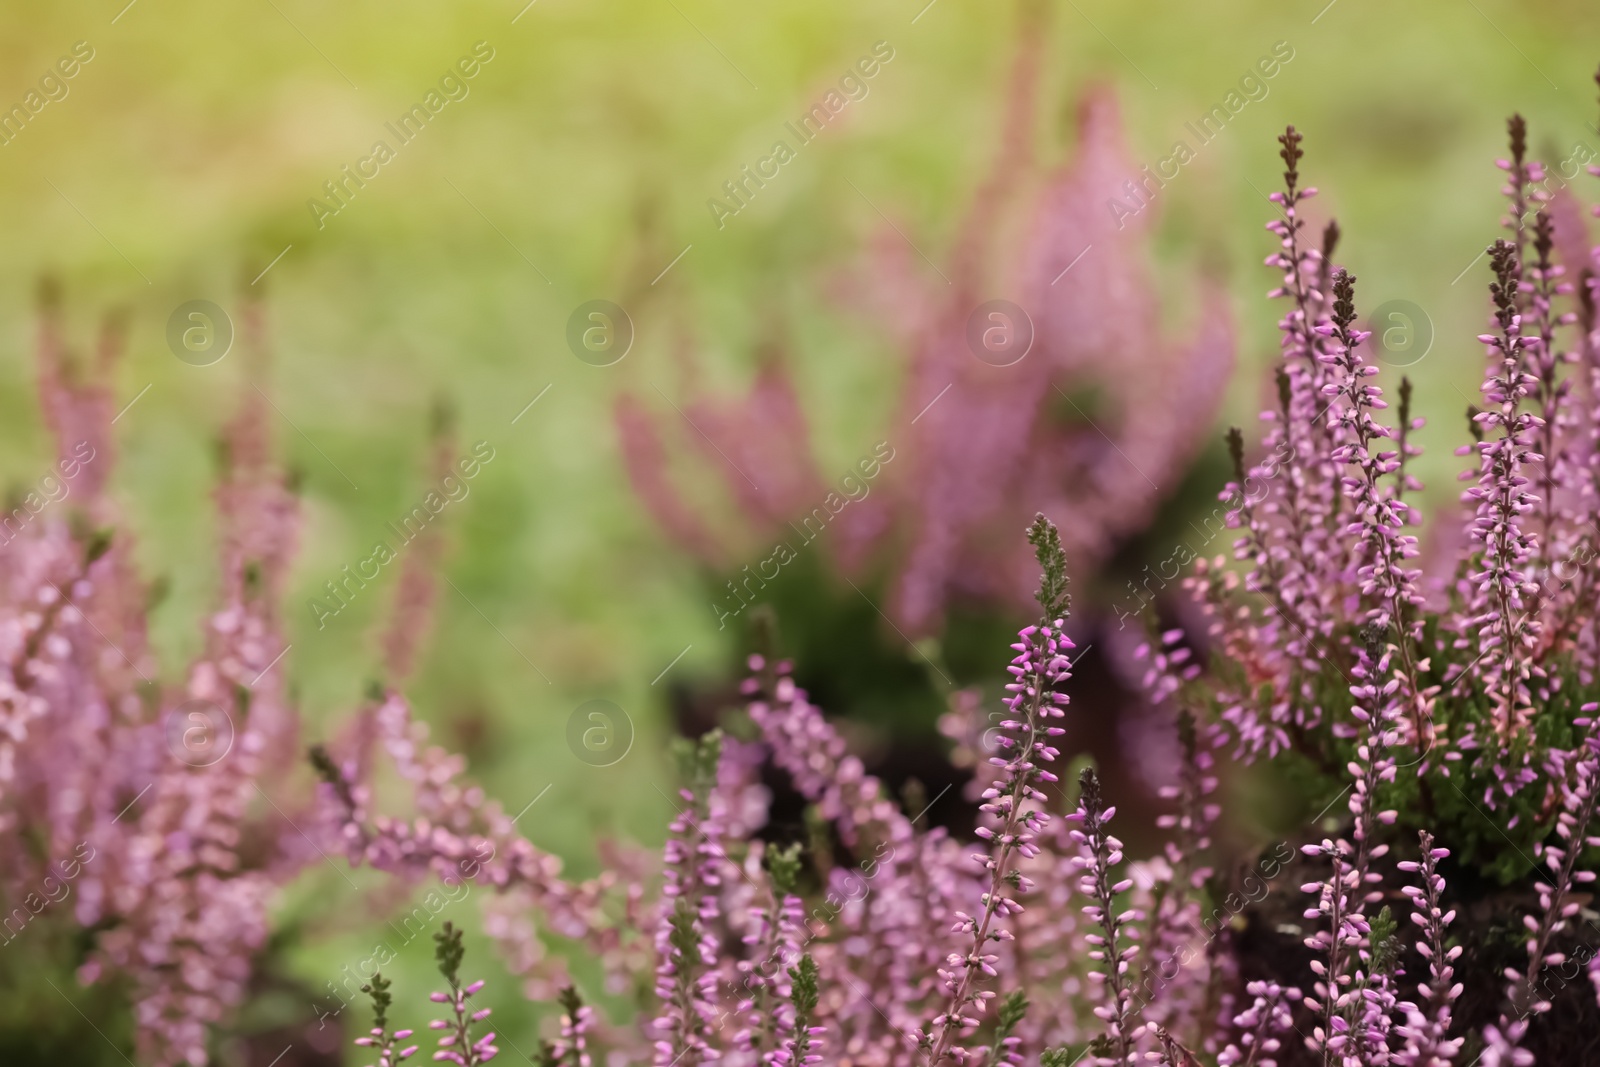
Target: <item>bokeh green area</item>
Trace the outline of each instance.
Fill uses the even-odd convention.
[[[241,285],[288,248],[261,280],[275,352],[270,378],[281,451],[304,475],[305,527],[289,610],[290,668],[313,739],[331,733],[377,670],[373,633],[390,612],[392,571],[320,629],[304,602],[421,498],[426,488],[429,409],[442,394],[458,409],[463,442],[490,441],[497,457],[444,514],[453,544],[432,643],[411,690],[422,713],[511,811],[551,787],[521,823],[535,842],[590,870],[596,837],[617,833],[657,841],[670,814],[665,688],[675,680],[726,676],[734,647],[709,606],[703,574],[664,539],[634,498],[620,465],[610,407],[625,388],[672,414],[657,394],[683,395],[673,346],[689,338],[711,386],[741,387],[780,323],[825,470],[843,469],[883,434],[895,405],[900,363],[885,332],[832,306],[824,284],[889,217],[937,263],[995,147],[1000,96],[1014,50],[1016,8],[951,0],[779,0],[756,7],[704,0],[310,4],[304,0],[73,2],[0,8],[0,103],[9,108],[80,39],[95,56],[0,154],[6,247],[0,266],[0,478],[35,481],[48,456],[32,392],[32,291],[41,272],[59,276],[80,343],[106,307],[131,310],[130,352],[116,372],[119,397],[139,400],[119,422],[115,493],[139,537],[143,566],[172,585],[154,620],[169,679],[198,648],[198,618],[214,589],[211,444],[241,385],[238,352],[206,369],[178,362],[164,340],[171,310],[195,298],[238,309]],[[1225,276],[1242,327],[1241,364],[1226,415],[1243,422],[1257,405],[1277,312],[1262,302],[1278,130],[1292,121],[1307,134],[1305,172],[1340,220],[1364,307],[1405,299],[1424,309],[1437,330],[1431,352],[1415,366],[1429,486],[1449,495],[1465,405],[1477,388],[1487,266],[1473,259],[1495,235],[1506,114],[1526,114],[1535,153],[1559,163],[1580,143],[1600,156],[1593,71],[1600,54],[1600,12],[1590,3],[1492,0],[1146,3],[1052,2],[1038,145],[1047,161],[1069,154],[1073,100],[1091,82],[1119,88],[1135,158],[1154,164],[1280,40],[1295,57],[1162,192],[1155,263],[1180,320],[1199,272]],[[376,925],[342,874],[323,866],[284,900],[291,973],[314,987],[366,952]],[[841,127],[825,131],[721,229],[705,203],[881,40],[895,51]],[[307,205],[480,40],[494,51],[470,85],[320,228]],[[629,356],[606,369],[579,362],[565,344],[567,317],[583,301],[625,297],[638,334]],[[563,739],[570,711],[597,696],[627,708],[638,732],[630,757],[605,770],[579,763]],[[529,1049],[539,1013],[502,980],[491,986],[506,1036]],[[431,952],[417,943],[402,955],[399,1002],[419,1014]],[[475,936],[473,968],[500,974]]]

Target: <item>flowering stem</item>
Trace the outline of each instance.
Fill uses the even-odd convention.
[[[1462,948],[1445,949],[1445,931],[1455,914],[1442,909],[1441,898],[1444,881],[1437,873],[1437,861],[1449,854],[1447,849],[1435,849],[1433,836],[1425,830],[1420,832],[1421,860],[1416,862],[1406,861],[1397,865],[1403,870],[1417,873],[1421,886],[1406,886],[1401,890],[1412,900],[1415,919],[1423,932],[1423,940],[1417,943],[1417,951],[1429,960],[1430,973],[1428,981],[1420,983],[1423,1005],[1401,1005],[1408,1009],[1410,1023],[1402,1031],[1406,1038],[1411,1063],[1423,1067],[1450,1062],[1461,1042],[1447,1038],[1451,1019],[1451,1005],[1460,989],[1452,984],[1454,975],[1453,962],[1461,953]]]
[[[808,952],[802,956],[797,966],[788,970],[791,983],[791,998],[794,1014],[794,1028],[790,1037],[772,1059],[773,1067],[808,1067],[822,1058],[812,1052],[814,1038],[820,1036],[823,1028],[814,1025],[819,996],[817,965]]]
[[[1517,723],[1524,666],[1519,651],[1523,620],[1512,621],[1514,613],[1521,608],[1527,577],[1521,568],[1529,552],[1530,540],[1520,527],[1519,516],[1529,508],[1521,470],[1527,453],[1523,437],[1536,419],[1518,408],[1521,398],[1527,394],[1530,378],[1525,369],[1524,351],[1529,342],[1522,336],[1517,303],[1521,275],[1519,259],[1513,246],[1501,239],[1491,249],[1491,262],[1497,279],[1490,289],[1496,303],[1495,318],[1501,332],[1480,337],[1494,353],[1498,372],[1485,382],[1484,393],[1491,406],[1477,418],[1502,430],[1499,439],[1477,445],[1481,453],[1479,485],[1472,493],[1481,502],[1473,530],[1484,543],[1482,570],[1474,576],[1478,583],[1476,623],[1484,630],[1484,651],[1498,661],[1488,680],[1490,690],[1497,689],[1497,727],[1504,743],[1510,740]]]
[[[1419,686],[1412,648],[1413,628],[1407,617],[1420,598],[1414,590],[1414,574],[1402,566],[1410,541],[1400,531],[1404,525],[1400,505],[1380,489],[1379,478],[1396,459],[1373,451],[1376,442],[1392,435],[1371,416],[1372,409],[1381,406],[1379,389],[1365,384],[1365,379],[1377,373],[1376,367],[1366,365],[1356,351],[1368,333],[1351,329],[1355,319],[1354,278],[1341,268],[1332,275],[1335,299],[1332,325],[1319,328],[1333,339],[1332,351],[1322,357],[1342,371],[1343,380],[1329,389],[1342,389],[1348,407],[1341,417],[1351,426],[1355,438],[1335,451],[1335,458],[1358,468],[1358,475],[1351,480],[1363,548],[1371,562],[1363,567],[1363,593],[1375,596],[1381,606],[1373,610],[1368,621],[1381,626],[1393,625],[1412,715],[1415,742],[1419,749],[1426,748],[1426,702]]]
[[[1080,777],[1080,806],[1073,817],[1083,828],[1072,832],[1085,848],[1084,862],[1087,873],[1080,886],[1095,898],[1096,903],[1084,909],[1101,927],[1102,935],[1089,935],[1089,943],[1099,946],[1090,955],[1103,963],[1104,976],[1110,995],[1110,1005],[1095,1012],[1108,1023],[1108,1034],[1117,1054],[1117,1064],[1127,1064],[1132,1051],[1132,997],[1123,980],[1128,960],[1134,955],[1136,948],[1121,949],[1121,933],[1127,918],[1115,911],[1114,896],[1131,888],[1131,881],[1112,883],[1112,870],[1122,859],[1122,844],[1105,829],[1116,809],[1105,807],[1098,778],[1092,768],[1085,768]]]
[[[998,913],[1012,904],[1002,891],[1015,850],[1032,835],[1020,832],[1025,819],[1023,801],[1033,794],[1029,784],[1035,773],[1032,763],[1037,743],[1042,736],[1041,710],[1049,684],[1045,673],[1056,655],[1056,641],[1048,627],[1032,627],[1022,635],[1026,649],[1020,659],[1026,659],[1034,668],[1020,679],[1026,697],[1021,749],[1009,763],[1017,768],[1009,789],[1003,794],[997,807],[1006,813],[998,834],[998,846],[987,860],[991,877],[983,899],[984,910],[978,922],[966,924],[973,934],[972,947],[961,963],[963,971],[943,1014],[941,1030],[930,1055],[930,1064],[938,1064],[947,1053],[963,1022],[962,1009],[967,1005],[978,970],[987,968],[983,950],[991,938],[990,929]]]
[[[442,930],[434,935],[439,969],[449,985],[449,992],[436,992],[431,995],[433,1002],[450,1004],[451,1019],[436,1020],[431,1024],[433,1029],[448,1031],[439,1041],[440,1050],[434,1054],[434,1060],[452,1062],[461,1067],[479,1067],[493,1059],[498,1050],[493,1044],[495,1033],[490,1031],[474,1041],[471,1032],[472,1024],[486,1020],[492,1009],[468,1011],[468,1000],[483,988],[484,982],[480,980],[463,987],[460,982],[459,971],[464,954],[461,931],[446,921]]]
[[[1594,844],[1588,833],[1600,798],[1600,736],[1592,722],[1585,720],[1586,736],[1572,755],[1571,780],[1562,787],[1568,807],[1558,815],[1557,833],[1566,844],[1563,849],[1545,848],[1544,856],[1560,860],[1553,886],[1540,885],[1543,913],[1536,926],[1528,919],[1533,935],[1528,944],[1530,962],[1527,974],[1512,993],[1512,1007],[1520,1016],[1546,1010],[1549,1006],[1535,1001],[1534,988],[1546,962],[1560,963],[1560,955],[1548,961],[1546,957],[1551,937],[1567,916],[1568,906],[1566,898],[1576,880],[1593,881],[1593,872],[1576,872],[1577,862],[1588,845]]]

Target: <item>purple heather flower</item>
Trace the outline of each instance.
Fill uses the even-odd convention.
[[[1504,744],[1524,729],[1532,710],[1528,682],[1535,669],[1530,653],[1542,626],[1530,603],[1539,590],[1528,568],[1537,542],[1525,517],[1537,503],[1524,469],[1543,460],[1531,447],[1534,431],[1543,421],[1519,406],[1538,384],[1528,368],[1527,351],[1532,342],[1523,335],[1521,314],[1517,305],[1522,269],[1513,245],[1501,240],[1490,251],[1496,280],[1492,286],[1498,332],[1480,336],[1490,356],[1490,371],[1482,388],[1489,407],[1475,416],[1484,437],[1475,447],[1479,457],[1478,482],[1462,498],[1476,508],[1468,537],[1482,546],[1481,568],[1469,575],[1472,591],[1457,647],[1478,649],[1471,665],[1494,701],[1496,727]]]
[[[1106,1036],[1116,1057],[1098,1056],[1094,1061],[1102,1067],[1127,1064],[1136,1039],[1130,970],[1139,951],[1137,923],[1145,917],[1136,910],[1119,908],[1115,898],[1132,887],[1131,880],[1114,881],[1113,869],[1123,862],[1123,844],[1106,829],[1117,809],[1104,803],[1098,779],[1092,769],[1085,769],[1080,780],[1079,808],[1067,818],[1076,825],[1070,834],[1081,850],[1077,863],[1082,873],[1079,889],[1092,901],[1081,908],[1085,916],[1098,925],[1101,932],[1084,935],[1091,947],[1090,958],[1099,965],[1089,975],[1100,990],[1100,1003],[1093,1012],[1105,1023]]]
[[[716,1044],[721,979],[719,933],[720,897],[733,865],[724,851],[722,826],[727,812],[716,791],[717,769],[722,759],[720,734],[686,746],[683,761],[690,786],[679,791],[683,806],[669,827],[670,835],[662,851],[665,876],[655,933],[656,965],[656,993],[663,1011],[654,1020],[656,1060],[661,1067],[680,1062],[691,1067],[720,1058]]]
[[[845,1058],[864,1067],[894,1067],[912,1060],[980,1067],[1029,1062],[1052,1044],[1093,1042],[1094,1062],[1194,1065],[1196,1048],[1226,1067],[1272,1067],[1300,1017],[1310,1016],[1308,1046],[1327,1067],[1445,1067],[1467,1040],[1453,1017],[1460,986],[1437,863],[1448,853],[1424,832],[1420,859],[1401,862],[1425,978],[1398,971],[1382,892],[1389,789],[1403,765],[1431,780],[1466,777],[1501,811],[1515,793],[1544,789],[1556,836],[1534,846],[1552,878],[1529,919],[1529,971],[1512,976],[1510,1013],[1484,1032],[1484,1064],[1525,1065],[1538,978],[1589,874],[1575,860],[1591,833],[1600,756],[1591,733],[1571,752],[1541,744],[1528,727],[1561,684],[1593,685],[1600,635],[1582,609],[1597,587],[1585,525],[1600,512],[1600,342],[1580,336],[1575,356],[1557,353],[1557,337],[1575,318],[1557,307],[1571,293],[1552,254],[1562,239],[1537,190],[1538,165],[1512,153],[1513,215],[1534,221],[1493,252],[1497,332],[1484,338],[1491,351],[1469,542],[1454,555],[1456,600],[1442,618],[1421,600],[1415,537],[1411,388],[1401,382],[1399,419],[1391,427],[1355,311],[1353,279],[1333,263],[1336,227],[1308,242],[1297,132],[1282,138],[1286,168],[1272,267],[1281,273],[1283,365],[1262,456],[1247,465],[1242,433],[1230,439],[1236,473],[1226,492],[1242,568],[1204,559],[1188,582],[1206,615],[1205,634],[1169,631],[1143,650],[1147,699],[1160,716],[1208,713],[1186,732],[1159,826],[1169,835],[1158,857],[1126,862],[1096,778],[1086,777],[1078,809],[1062,827],[1046,814],[1067,643],[1055,612],[1021,633],[1003,721],[989,732],[979,696],[958,694],[942,724],[982,806],[976,851],[903,811],[791,677],[789,665],[754,656],[744,690],[760,740],[726,749],[706,787],[689,790],[663,855],[664,893],[652,901],[640,860],[606,885],[627,890],[623,914],[657,932],[657,1061],[726,1058],[732,1067],[798,1067]],[[1199,945],[1190,936],[1209,871],[1214,766],[1226,730],[1245,759],[1292,750],[1349,787],[1350,829],[1302,849],[1328,870],[1312,883],[1312,989],[1241,979],[1225,940]],[[355,760],[332,777],[352,857],[401,870],[428,871],[484,841],[519,858],[492,875],[599,946],[617,978],[630,951],[602,919],[601,888],[566,887],[552,861],[508,833],[481,795],[457,784],[459,762],[427,745],[393,695],[373,715],[381,740],[416,791],[421,817],[413,824],[368,818]],[[769,758],[812,807],[821,903],[778,889],[752,842],[768,815],[759,769]],[[964,527],[960,515],[930,525],[902,592],[931,618]],[[980,1038],[1008,988],[1035,1001],[1006,1035]],[[760,385],[776,425],[798,425],[780,376]],[[1487,720],[1457,713],[1469,683],[1494,704]],[[806,960],[819,997],[802,1011],[794,966]],[[956,470],[943,496],[987,515]],[[1592,285],[1576,315],[1593,333]],[[806,479],[775,477],[776,501]],[[704,412],[728,440],[738,424]]]
[[[1406,1044],[1395,1060],[1402,1067],[1449,1067],[1465,1038],[1450,1038],[1453,1003],[1461,994],[1462,984],[1454,981],[1454,964],[1463,951],[1461,945],[1445,948],[1445,929],[1455,920],[1455,910],[1445,911],[1440,903],[1445,881],[1437,872],[1437,862],[1449,855],[1449,849],[1435,848],[1431,833],[1420,831],[1421,860],[1401,862],[1399,869],[1416,874],[1421,884],[1401,888],[1413,903],[1412,921],[1420,928],[1421,938],[1414,947],[1429,964],[1429,977],[1418,985],[1418,1000],[1398,1003],[1406,1021],[1395,1028]]]
[[[1536,859],[1551,872],[1535,881],[1540,913],[1525,916],[1529,962],[1526,974],[1508,973],[1515,980],[1508,990],[1511,1011],[1516,1013],[1519,1021],[1548,1011],[1551,1005],[1538,994],[1540,975],[1544,968],[1565,962],[1565,954],[1551,950],[1550,942],[1580,910],[1578,902],[1567,899],[1575,885],[1594,883],[1595,872],[1576,869],[1579,858],[1586,848],[1600,847],[1600,829],[1594,825],[1596,808],[1600,801],[1600,729],[1591,717],[1574,720],[1584,731],[1578,746],[1570,753],[1552,753],[1550,778],[1558,783],[1560,807],[1557,812],[1555,830],[1561,844],[1536,843]],[[1516,1047],[1518,1034],[1503,1014],[1500,1028],[1507,1045]],[[1592,715],[1600,706],[1592,703],[1584,705],[1585,714]]]
[[[1360,993],[1356,972],[1360,969],[1358,955],[1371,929],[1361,909],[1361,874],[1352,864],[1351,846],[1341,840],[1327,840],[1302,847],[1307,858],[1327,860],[1332,867],[1326,881],[1306,883],[1301,890],[1317,897],[1317,905],[1304,911],[1304,918],[1320,921],[1320,927],[1304,943],[1319,954],[1310,965],[1316,977],[1309,995],[1305,997],[1306,1006],[1319,1014],[1321,1018],[1305,1041],[1308,1048],[1321,1054],[1325,1063],[1336,1062],[1352,1038],[1348,1018]]]
[[[1218,1056],[1219,1067],[1277,1067],[1276,1055],[1282,1047],[1282,1038],[1293,1029],[1293,1009],[1301,1000],[1300,990],[1268,981],[1253,981],[1247,986],[1246,993],[1253,998],[1249,1007],[1231,1018],[1231,1024],[1238,1036],[1236,1042],[1230,1042]]]
[[[989,760],[1002,774],[984,793],[980,808],[988,822],[975,831],[990,847],[974,856],[986,873],[981,913],[974,916],[957,910],[953,932],[970,938],[970,947],[949,956],[940,974],[950,1000],[934,1021],[930,1063],[939,1064],[963,1028],[976,1026],[989,995],[976,987],[997,976],[999,957],[990,944],[1015,937],[1002,923],[1025,909],[1006,888],[1022,896],[1034,885],[1012,862],[1032,859],[1042,853],[1038,840],[1049,824],[1045,795],[1035,786],[1058,782],[1057,777],[1041,766],[1060,755],[1052,740],[1065,732],[1050,722],[1063,716],[1068,697],[1055,688],[1070,677],[1071,640],[1062,634],[1060,619],[1048,624],[1025,627],[1012,647],[1017,653],[1007,671],[1014,677],[1007,687],[1006,704],[1011,717],[1000,722],[997,743],[1001,752]]]

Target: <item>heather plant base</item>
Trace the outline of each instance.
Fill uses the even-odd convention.
[[[1538,908],[1537,897],[1523,877],[1515,887],[1504,887],[1449,859],[1439,864],[1448,886],[1443,897],[1444,908],[1456,911],[1451,941],[1464,947],[1456,968],[1462,988],[1453,1005],[1452,1034],[1479,1035],[1503,1013],[1506,998],[1505,969],[1525,970],[1528,960],[1523,917]],[[1553,939],[1552,948],[1565,954],[1569,962],[1552,968],[1540,981],[1551,1007],[1530,1030],[1524,1046],[1538,1064],[1587,1064],[1600,1062],[1600,1006],[1585,970],[1599,938],[1588,920]],[[1299,861],[1281,874],[1282,888],[1243,911],[1228,935],[1242,982],[1267,981],[1304,988],[1312,982],[1315,953],[1304,945],[1306,926],[1297,886],[1324,873]],[[1277,1061],[1285,1067],[1322,1064],[1321,1055],[1293,1040],[1281,1052]],[[1426,975],[1427,960],[1409,942],[1399,951],[1397,969],[1411,975]],[[1481,1039],[1471,1035],[1453,1062],[1470,1065],[1483,1050]],[[1386,869],[1384,885],[1405,885],[1406,874]]]

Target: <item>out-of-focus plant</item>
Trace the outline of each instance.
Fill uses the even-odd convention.
[[[274,460],[264,385],[268,368],[260,308],[250,303],[242,316],[246,369],[240,404],[220,438],[221,477],[215,491],[220,546],[218,603],[204,619],[205,647],[177,687],[165,686],[147,636],[147,611],[159,594],[135,571],[133,538],[105,489],[115,458],[112,429],[117,403],[106,382],[122,347],[120,320],[108,319],[90,366],[68,349],[55,290],[45,287],[38,346],[40,403],[58,455],[49,472],[10,503],[0,536],[0,872],[5,968],[31,974],[40,953],[60,953],[50,964],[85,984],[109,986],[133,1005],[134,1048],[141,1064],[206,1063],[212,1027],[227,1021],[245,998],[270,932],[268,910],[276,892],[322,856],[297,826],[308,818],[299,722],[283,673],[282,593],[300,522],[290,477]],[[426,621],[432,533],[414,551],[384,646],[389,672],[404,677]],[[78,1019],[71,1004],[44,999],[45,1010]]]
[[[807,416],[789,372],[775,356],[764,356],[748,391],[736,396],[690,395],[678,403],[692,428],[674,414],[661,420],[643,399],[624,393],[615,410],[623,452],[634,488],[670,537],[717,573],[718,618],[739,613],[789,559],[745,557],[747,543],[790,545],[792,555],[819,539],[831,561],[858,580],[874,563],[889,570],[887,613],[910,635],[937,633],[951,602],[964,599],[1019,612],[1029,599],[1031,561],[1007,536],[1040,509],[1053,520],[1080,570],[1092,569],[1147,523],[1183,478],[1215,416],[1234,362],[1234,337],[1224,301],[1209,284],[1195,287],[1200,320],[1186,341],[1162,336],[1162,302],[1145,263],[1152,212],[1118,221],[1105,204],[1138,169],[1127,154],[1115,99],[1108,89],[1090,89],[1080,100],[1073,162],[1041,177],[1034,156],[1041,42],[1040,5],[1023,5],[1022,36],[994,163],[972,198],[944,266],[931,275],[899,231],[879,235],[862,270],[844,286],[853,307],[888,325],[904,370],[892,425],[868,473],[851,469],[841,481],[819,466],[811,444]],[[738,517],[699,510],[672,480],[669,456],[694,449],[724,481]],[[982,338],[992,329],[1003,334],[993,352]],[[1011,309],[990,309],[996,297],[1010,301]]]
[[[163,688],[147,641],[145,611],[150,591],[134,572],[132,544],[103,490],[114,459],[110,425],[116,409],[104,375],[121,348],[114,324],[100,338],[97,375],[91,380],[66,348],[55,295],[46,292],[40,337],[40,399],[58,448],[57,468],[72,487],[60,506],[35,511],[29,499],[11,512],[0,559],[0,827],[8,938],[25,942],[31,924],[73,920],[86,934],[77,974],[84,983],[122,978],[134,1003],[138,1055],[149,1063],[206,1062],[207,1030],[243,999],[254,954],[267,939],[267,900],[317,855],[284,816],[299,731],[276,660],[284,647],[277,605],[298,522],[295,498],[271,457],[262,396],[251,388],[224,436],[223,474],[216,495],[222,545],[220,602],[205,622],[206,648],[176,692]],[[69,895],[47,915],[41,900],[69,863],[76,868]],[[262,365],[259,312],[252,307],[245,321],[253,373]]]

